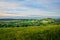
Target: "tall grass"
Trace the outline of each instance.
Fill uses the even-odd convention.
[[[16,28],[18,27],[14,28],[0,28],[0,40],[60,40],[60,25],[50,25],[48,26],[41,26],[43,27],[37,26],[26,27],[22,27]]]

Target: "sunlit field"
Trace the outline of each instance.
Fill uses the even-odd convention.
[[[11,19],[7,20],[8,19],[2,20],[1,18],[0,23],[0,40],[60,40],[60,21],[55,19],[47,18],[45,19],[20,19],[14,20],[16,19],[12,20]]]
[[[19,27],[11,28],[0,28],[0,40],[60,40],[60,25],[49,25],[47,26],[36,26],[24,27],[20,27],[18,28]]]

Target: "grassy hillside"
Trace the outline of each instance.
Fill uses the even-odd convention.
[[[60,40],[60,25],[51,25],[47,26],[43,26],[39,27],[41,26],[36,26],[26,27],[22,27],[16,28],[18,27],[12,28],[0,28],[0,40]]]

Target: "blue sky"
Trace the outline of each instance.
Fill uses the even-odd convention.
[[[0,17],[11,16],[29,16],[34,15],[47,16],[59,16],[60,18],[60,0],[0,0]]]

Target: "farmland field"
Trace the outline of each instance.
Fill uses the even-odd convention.
[[[45,18],[47,19],[0,19],[0,27],[22,27],[35,26],[44,26],[58,24],[56,25],[60,24],[60,20],[59,22],[60,19],[54,20],[56,19],[49,18]]]
[[[33,19],[20,19],[14,20],[16,19],[10,20],[12,19],[7,20],[7,19],[2,20],[1,18],[0,23],[0,40],[60,40],[60,21],[58,20],[56,20],[49,18],[45,19],[40,19],[42,20],[38,19],[39,20]]]

